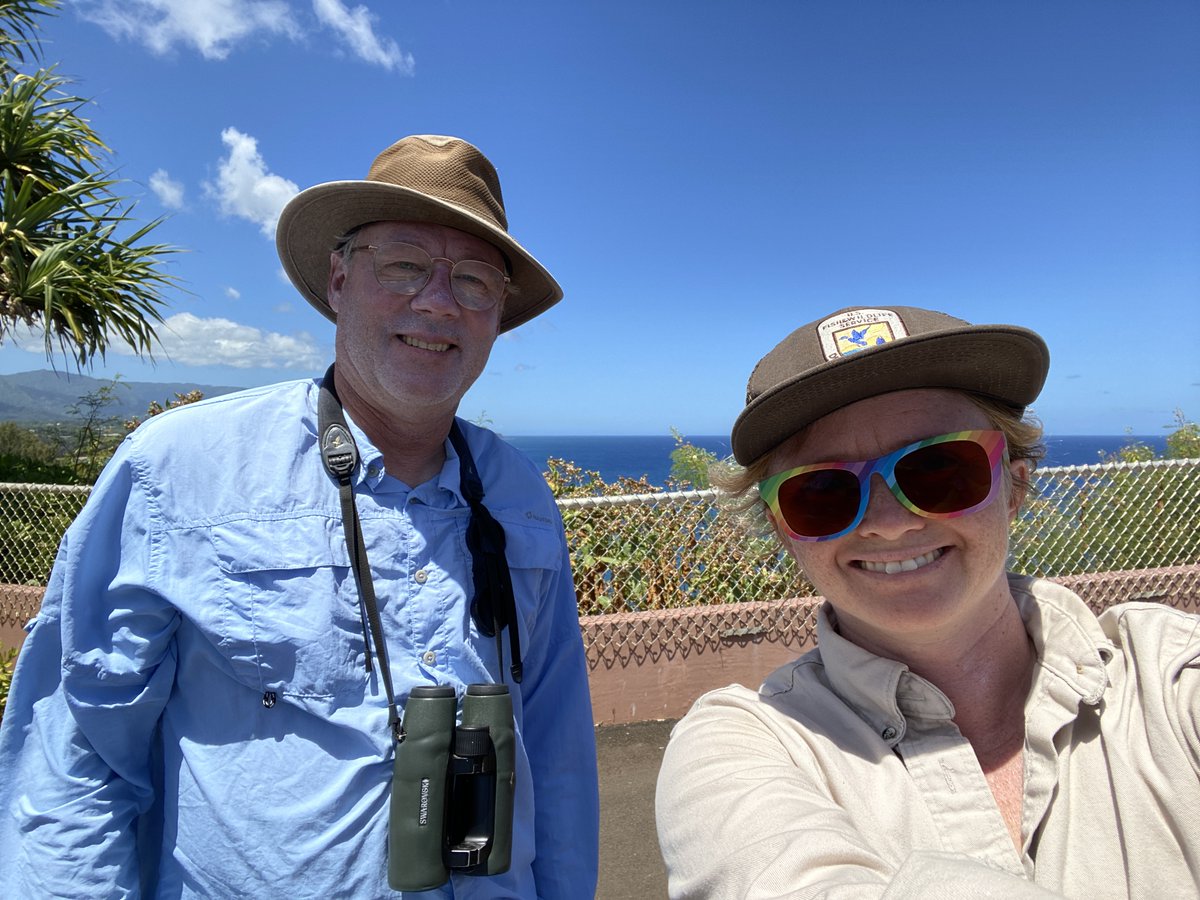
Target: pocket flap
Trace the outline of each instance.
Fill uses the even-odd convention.
[[[506,541],[506,557],[510,566],[514,568],[535,569],[558,571],[562,566],[561,533],[555,528],[535,521],[531,524],[502,513],[495,516],[504,529]]]
[[[341,520],[318,514],[297,517],[263,520],[238,520],[211,527],[211,537],[221,570],[233,574],[275,570],[304,569],[335,566],[349,567],[350,561]]]

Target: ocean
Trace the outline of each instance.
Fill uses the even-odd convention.
[[[634,478],[644,477],[655,486],[665,486],[671,467],[670,454],[677,444],[671,435],[644,436],[505,436],[506,440],[532,460],[544,472],[548,457],[571,461],[584,470],[598,471],[603,480],[610,483],[623,476]],[[1111,453],[1132,442],[1143,442],[1162,454],[1166,445],[1166,435],[1150,436],[1048,436],[1045,440],[1048,453],[1040,467],[1092,464],[1100,461],[1100,452]],[[729,436],[699,435],[684,437],[688,442],[724,458],[731,454]]]

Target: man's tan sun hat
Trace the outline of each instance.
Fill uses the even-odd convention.
[[[733,426],[731,446],[736,461],[749,466],[817,419],[851,403],[893,391],[924,388],[959,389],[988,396],[1020,412],[1038,396],[1048,374],[1049,352],[1042,338],[1030,329],[1009,325],[974,325],[944,313],[913,307],[848,307],[795,330],[758,362],[749,379],[745,407]]]
[[[285,272],[308,301],[330,320],[337,320],[326,299],[331,253],[338,238],[354,228],[375,221],[427,222],[452,227],[489,241],[505,255],[515,293],[505,298],[500,327],[503,332],[533,318],[562,299],[562,290],[550,273],[510,236],[498,175],[489,160],[473,145],[457,137],[419,135],[402,138],[382,152],[372,164],[365,180],[336,181],[317,185],[298,194],[285,206],[277,225],[276,244]]]

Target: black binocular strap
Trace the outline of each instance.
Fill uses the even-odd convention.
[[[372,642],[380,662],[381,676],[388,701],[389,725],[396,742],[403,740],[402,723],[397,710],[383,631],[352,486],[352,477],[359,461],[358,452],[335,389],[331,364],[320,386],[318,406],[318,437],[323,463],[327,472],[338,481],[345,538],[358,591],[360,612],[363,628],[366,670],[370,672],[372,665],[371,646]]]
[[[388,700],[389,722],[397,741],[403,740],[401,721],[397,711],[383,631],[352,487],[352,476],[359,462],[359,456],[334,385],[334,368],[331,364],[320,385],[318,408],[318,437],[323,463],[328,473],[338,482],[345,538],[359,595],[367,671],[372,668],[371,643],[382,667],[381,676]],[[460,489],[471,510],[467,533],[468,548],[471,554],[474,595],[471,604],[471,614],[480,632],[487,636],[496,636],[499,665],[503,672],[503,654],[500,631],[508,627],[512,660],[511,673],[515,683],[521,683],[523,671],[514,594],[505,552],[506,541],[503,529],[482,503],[484,490],[467,443],[456,421],[451,426],[450,437],[460,460]]]
[[[472,511],[467,532],[468,548],[471,554],[475,594],[471,606],[471,613],[480,632],[486,636],[496,635],[499,666],[503,670],[503,650],[499,636],[501,629],[508,628],[512,663],[511,673],[515,683],[521,683],[523,671],[515,598],[505,552],[506,542],[504,530],[483,504],[484,490],[466,440],[455,419],[450,430],[450,439],[458,454],[460,465],[460,488]]]

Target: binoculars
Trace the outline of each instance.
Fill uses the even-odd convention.
[[[507,871],[510,865],[514,790],[514,733],[511,698],[505,684],[470,684],[463,698],[461,724],[456,726],[457,703],[454,688],[447,686],[422,686],[412,689],[403,717],[403,738],[396,746],[389,823],[388,879],[391,889],[401,891],[431,890],[444,884],[452,873],[471,875],[496,875]]]

